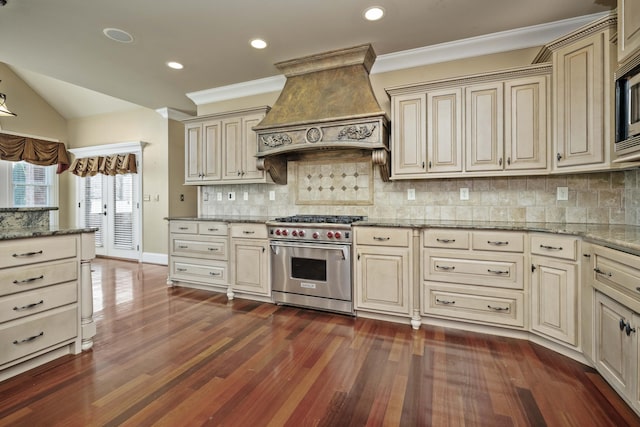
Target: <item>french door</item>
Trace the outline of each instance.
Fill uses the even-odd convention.
[[[104,256],[140,260],[140,223],[139,174],[128,174],[111,176],[101,174],[97,175],[80,179],[78,202],[80,225],[84,227],[95,227],[99,229],[95,234],[96,254]]]

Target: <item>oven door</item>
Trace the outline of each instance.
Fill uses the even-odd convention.
[[[320,244],[293,242],[272,241],[270,244],[271,248],[271,274],[273,291],[349,301],[352,301],[351,270],[351,246],[339,244]]]

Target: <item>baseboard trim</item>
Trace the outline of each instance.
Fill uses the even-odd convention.
[[[142,255],[142,262],[145,263],[164,265],[168,265],[168,256],[167,254],[157,253],[150,253],[144,252]]]

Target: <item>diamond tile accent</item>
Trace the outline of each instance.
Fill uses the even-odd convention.
[[[365,157],[351,158],[342,158],[336,159],[329,159],[314,161],[295,161],[296,187],[296,204],[309,205],[373,205],[373,166],[370,159]]]

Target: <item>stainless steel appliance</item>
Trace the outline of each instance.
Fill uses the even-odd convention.
[[[637,160],[640,159],[640,54],[619,69],[616,74],[616,137],[615,148],[616,162]]]
[[[356,221],[364,220],[364,216],[332,216],[298,215],[276,219],[267,223],[270,238],[272,295],[276,303],[286,304],[344,313],[353,314],[352,281],[352,239],[351,224]]]

